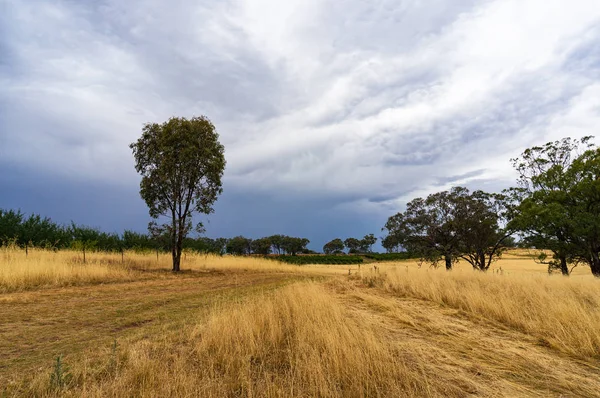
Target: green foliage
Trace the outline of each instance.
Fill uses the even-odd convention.
[[[377,261],[384,262],[391,261],[389,262],[395,261],[399,261],[417,258],[419,257],[411,253],[407,252],[399,252],[397,253],[372,253],[364,254],[364,257],[370,259]]]
[[[251,249],[252,239],[241,236],[237,236],[232,238],[227,241],[226,248],[226,252],[233,255],[246,255],[251,253]]]
[[[362,244],[360,240],[355,238],[347,238],[344,242],[345,247],[348,249],[348,253],[352,254],[353,253],[357,253],[360,251],[361,247]]]
[[[341,239],[337,238],[336,238],[327,243],[323,246],[323,252],[326,254],[338,254],[342,253],[345,247],[344,243]]]
[[[266,255],[270,254],[272,249],[272,245],[271,240],[267,237],[264,238],[256,239],[252,241],[250,245],[251,249],[254,254]]]
[[[284,236],[281,243],[281,247],[284,252],[291,255],[295,255],[302,252],[306,250],[306,246],[311,242],[308,239],[295,237]]]
[[[568,138],[527,149],[517,159],[512,159],[513,165],[519,174],[518,186],[504,192],[510,200],[508,208],[511,218],[509,226],[519,233],[524,245],[551,250],[553,256],[540,255],[538,261],[548,265],[550,271],[556,269],[569,276],[571,268],[582,262],[590,265],[594,274],[600,277],[600,260],[597,260],[600,247],[598,236],[599,221],[598,175],[598,150],[590,143],[591,137],[585,137],[580,140],[575,140]]]
[[[272,245],[274,250],[277,254],[282,254],[283,250],[283,243],[285,236],[283,235],[275,235],[268,237],[268,238]]]
[[[417,198],[408,203],[405,213],[399,213],[389,218],[383,229],[388,231],[388,235],[384,240],[384,246],[388,249],[402,247],[408,251],[417,255],[424,261],[436,266],[443,259],[447,270],[460,258],[466,260],[476,269],[484,271],[500,256],[505,247],[502,242],[511,234],[500,227],[504,212],[504,197],[479,191],[470,193],[468,189],[461,187],[456,187],[448,191],[440,192],[430,195],[426,198]]]
[[[368,234],[367,236],[366,234],[362,240],[360,240],[360,249],[361,253],[368,253],[372,252],[372,246],[377,242],[377,238],[372,234]]]
[[[52,372],[50,376],[50,385],[52,389],[62,389],[68,386],[68,385],[72,379],[72,376],[69,370],[68,366],[65,365],[62,359],[62,356],[58,356],[54,364]]]
[[[280,256],[272,256],[267,258],[291,264],[299,265],[318,264],[346,265],[363,263],[362,257],[350,255],[302,255],[298,256],[288,255],[282,255]]]
[[[209,214],[214,211],[212,206],[222,192],[222,177],[225,166],[224,148],[219,141],[219,136],[209,119],[203,116],[190,119],[180,118],[172,118],[163,124],[149,123],[143,127],[142,136],[129,146],[133,151],[136,171],[142,175],[140,186],[140,194],[148,206],[150,215],[155,219],[161,216],[167,217],[171,221],[160,228],[170,235],[170,244],[173,254],[173,271],[179,271],[184,239],[190,231],[193,213]],[[200,222],[196,228],[199,232],[204,230]]]

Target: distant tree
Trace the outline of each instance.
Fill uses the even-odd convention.
[[[252,252],[255,254],[267,255],[271,253],[272,247],[272,243],[270,239],[271,238],[265,237],[263,238],[257,239],[252,241],[251,246]]]
[[[163,124],[149,123],[143,127],[141,138],[130,145],[135,159],[136,171],[141,174],[140,193],[148,206],[151,217],[156,219],[160,216],[165,216],[171,221],[161,227],[169,233],[173,265],[173,271],[179,272],[184,239],[190,231],[193,213],[208,214],[214,211],[212,206],[222,191],[222,177],[225,167],[224,148],[219,142],[219,136],[209,119],[203,116],[190,119],[180,118],[172,118]],[[200,222],[197,226],[198,232],[204,228]]]
[[[100,231],[97,229],[85,226],[80,226],[72,222],[69,231],[72,237],[72,247],[77,250],[81,250],[83,255],[83,262],[86,263],[86,252],[93,251],[97,247],[100,235]]]
[[[246,238],[242,236],[237,236],[232,238],[227,241],[226,248],[227,253],[235,255],[246,255],[251,253],[252,239]]]
[[[326,254],[338,254],[343,252],[344,248],[345,248],[344,243],[341,239],[337,238],[336,238],[327,243],[323,246],[323,252]]]
[[[284,241],[285,236],[281,235],[274,235],[269,237],[270,242],[271,242],[274,249],[277,253],[277,254],[281,255],[282,253]]]
[[[368,253],[372,252],[372,246],[377,242],[377,238],[373,234],[369,234],[364,236],[364,237],[360,242],[360,251],[364,253]]]
[[[30,247],[43,247],[52,248],[59,245],[64,236],[60,226],[53,222],[47,217],[42,218],[40,215],[32,214],[28,218],[24,218],[20,227],[19,241],[21,245],[25,247],[27,256],[29,246]]]
[[[215,239],[214,240],[214,244],[215,254],[217,254],[222,255],[226,253],[226,247],[228,240],[229,239],[223,238],[217,238]]]
[[[16,240],[18,241],[21,230],[21,224],[24,218],[24,214],[20,212],[22,211],[6,210],[0,209],[0,244],[6,244],[10,242]]]
[[[307,238],[301,238],[285,236],[282,242],[282,248],[286,253],[291,255],[295,255],[304,251],[306,247],[310,242]]]
[[[353,238],[347,238],[344,242],[345,247],[348,249],[348,253],[352,254],[353,253],[358,253],[360,250],[361,246],[361,242],[359,239]]]
[[[123,245],[124,249],[139,251],[150,250],[154,247],[149,236],[146,234],[139,233],[134,231],[125,230],[122,236]]]

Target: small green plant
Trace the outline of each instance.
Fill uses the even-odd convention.
[[[118,346],[117,339],[115,338],[111,347],[111,351],[108,364],[108,370],[109,374],[113,374],[116,375],[118,362],[117,354],[117,350]]]
[[[66,387],[69,383],[72,377],[69,371],[68,366],[65,365],[62,359],[62,355],[58,355],[56,359],[50,378],[50,384],[52,388],[57,389],[62,389]]]

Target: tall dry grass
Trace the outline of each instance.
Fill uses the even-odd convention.
[[[464,395],[441,375],[427,373],[422,366],[423,360],[385,345],[367,323],[349,317],[344,307],[321,286],[313,283],[302,283],[289,286],[274,293],[257,297],[253,300],[215,309],[207,322],[200,322],[182,331],[165,333],[156,339],[140,341],[120,348],[117,357],[106,356],[71,369],[71,380],[65,389],[57,390],[48,385],[48,375],[40,375],[20,391],[28,395],[97,397],[116,396],[164,397],[209,397],[244,396],[295,397],[318,396],[322,397],[453,396]]]
[[[133,280],[136,276],[128,265],[122,264],[114,258],[97,254],[88,254],[88,261],[84,264],[80,253],[69,251],[60,251],[56,252],[47,250],[31,249],[27,255],[24,250],[2,246],[0,250],[0,293],[51,287]]]
[[[585,277],[567,278],[557,275],[537,274],[512,272],[512,274],[484,273],[467,269],[448,271],[392,265],[382,266],[386,274],[385,283],[387,290],[397,295],[414,297],[431,301],[462,310],[474,315],[500,322],[538,337],[541,343],[549,345],[569,354],[584,358],[591,357],[600,358],[600,281],[590,276]]]
[[[41,288],[128,281],[160,277],[172,269],[172,259],[169,253],[141,253],[130,251],[123,253],[88,252],[84,263],[82,252],[70,250],[57,251],[36,249],[29,249],[28,254],[23,250],[13,247],[0,247],[0,293],[30,290]],[[244,257],[208,255],[191,252],[184,252],[182,260],[182,271],[206,271],[204,270],[279,272],[317,274],[343,274],[349,272],[346,267],[316,266],[300,266],[285,264],[272,260],[259,257]],[[147,272],[163,270],[165,273]]]

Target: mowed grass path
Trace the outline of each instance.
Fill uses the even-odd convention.
[[[115,339],[132,338],[139,339],[156,337],[166,330],[184,329],[187,322],[195,323],[220,303],[242,300],[246,297],[282,286],[299,279],[298,275],[279,273],[268,273],[220,271],[205,271],[201,272],[187,272],[177,276],[166,272],[159,279],[91,286],[83,286],[14,293],[0,295],[0,386],[25,377],[32,372],[49,372],[54,359],[59,355],[64,355],[66,362],[80,360],[82,354],[89,349],[109,348]]]

